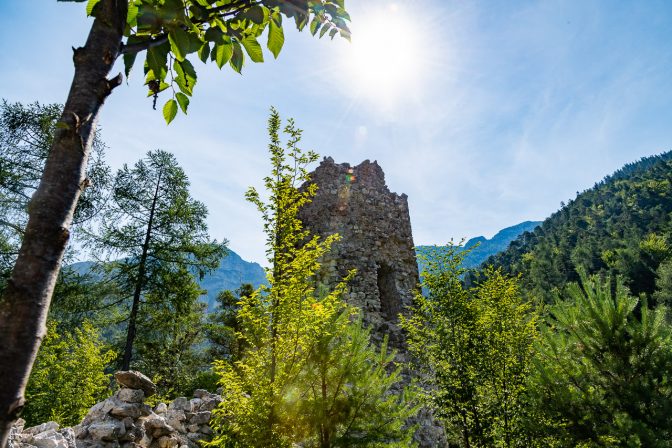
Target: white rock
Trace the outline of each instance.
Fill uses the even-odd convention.
[[[58,430],[59,426],[57,422],[49,421],[51,422],[44,423],[24,430],[23,432],[29,434],[34,435],[45,432],[51,430]]]

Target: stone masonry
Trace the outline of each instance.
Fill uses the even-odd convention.
[[[365,323],[371,326],[374,339],[380,341],[385,334],[389,335],[390,344],[398,350],[402,345],[401,331],[398,325],[398,314],[410,305],[419,280],[406,194],[391,193],[386,185],[383,171],[376,161],[372,162],[367,160],[353,167],[346,163],[338,164],[328,156],[311,175],[311,181],[318,185],[318,191],[313,201],[302,209],[299,216],[303,223],[312,233],[324,236],[338,232],[342,239],[334,245],[328,257],[323,263],[323,282],[331,284],[346,276],[349,270],[356,269],[356,276],[350,283],[346,300],[362,310]]]
[[[302,209],[299,216],[305,226],[314,234],[325,236],[337,233],[342,236],[322,263],[321,282],[332,285],[346,276],[351,269],[356,269],[356,275],[349,285],[346,300],[361,309],[364,321],[372,330],[372,338],[379,343],[387,335],[391,346],[397,350],[397,361],[406,361],[403,333],[398,323],[398,315],[405,312],[411,304],[419,283],[419,276],[411,228],[407,196],[390,192],[385,183],[384,172],[376,162],[365,161],[354,167],[346,163],[338,164],[330,157],[326,157],[311,175],[311,181],[317,184],[318,190],[312,202]],[[419,447],[424,448],[445,446],[445,437],[442,427],[433,419],[430,410],[424,409],[411,423],[418,424],[419,428],[414,437]],[[405,372],[405,380],[410,382],[411,372]]]

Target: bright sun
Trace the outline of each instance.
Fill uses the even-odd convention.
[[[395,4],[387,7],[385,11],[359,18],[359,26],[353,26],[352,44],[347,46],[346,55],[348,76],[352,88],[356,89],[359,95],[378,100],[393,101],[419,89],[421,83],[425,59],[422,49],[422,37],[413,20]]]

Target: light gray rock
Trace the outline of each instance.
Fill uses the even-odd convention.
[[[174,448],[178,446],[179,442],[176,438],[167,436],[162,436],[164,437],[159,438],[158,443],[159,448]]]
[[[165,420],[158,416],[154,415],[146,418],[144,422],[144,428],[146,433],[150,435],[154,438],[159,438],[170,434],[176,430],[168,424],[167,424]]]
[[[50,430],[34,435],[31,441],[31,444],[39,448],[74,448],[74,445],[69,445],[68,439],[54,429],[50,429]]]
[[[110,410],[110,414],[118,418],[123,419],[129,417],[136,419],[143,415],[143,413],[139,405],[135,403],[119,402],[115,407]]]
[[[173,402],[169,404],[168,408],[171,409],[181,410],[187,412],[192,412],[192,409],[193,410],[191,401],[185,397],[177,397]]]
[[[202,389],[196,389],[194,392],[194,397],[197,398],[201,398],[206,395],[207,395],[211,394],[206,390]]]
[[[164,403],[160,403],[154,408],[154,412],[157,414],[164,414],[167,410],[168,408],[166,404]]]
[[[131,389],[139,389],[143,391],[145,397],[153,396],[156,392],[156,385],[146,376],[140,372],[131,370],[127,371],[119,371],[114,374],[116,380],[120,386]]]
[[[129,403],[142,403],[145,397],[144,391],[140,389],[136,389],[122,388],[116,394],[117,398],[122,401]]]
[[[120,421],[111,419],[106,421],[94,423],[88,426],[88,435],[93,439],[104,441],[113,441],[124,435],[126,431],[124,424]]]
[[[56,422],[51,421],[46,423],[45,423],[32,427],[23,430],[24,433],[32,435],[36,435],[50,430],[58,430],[59,426]]]
[[[199,412],[194,414],[189,420],[189,423],[195,424],[199,425],[204,424],[209,422],[211,416],[211,412],[207,411],[202,411],[204,412]]]

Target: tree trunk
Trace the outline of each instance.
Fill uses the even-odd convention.
[[[159,193],[162,177],[162,170],[159,173],[148,220],[147,228],[140,258],[138,270],[138,275],[135,287],[131,312],[129,318],[129,322],[127,332],[127,336],[121,370],[130,370],[130,365],[132,357],[132,351],[136,333],[136,327],[137,317],[146,271],[146,264],[152,233],[153,224]]]
[[[82,190],[86,185],[86,166],[95,130],[95,122],[104,100],[121,81],[121,75],[111,80],[106,79],[119,54],[128,6],[127,0],[103,0],[97,7],[97,14],[84,47],[74,50],[75,75],[39,186],[32,198],[29,208],[29,218],[21,248],[10,278],[0,300],[0,416],[0,448],[7,446],[9,430],[24,406],[24,392],[36,354],[46,331],[45,324],[52,294],[68,239],[73,213]]]

